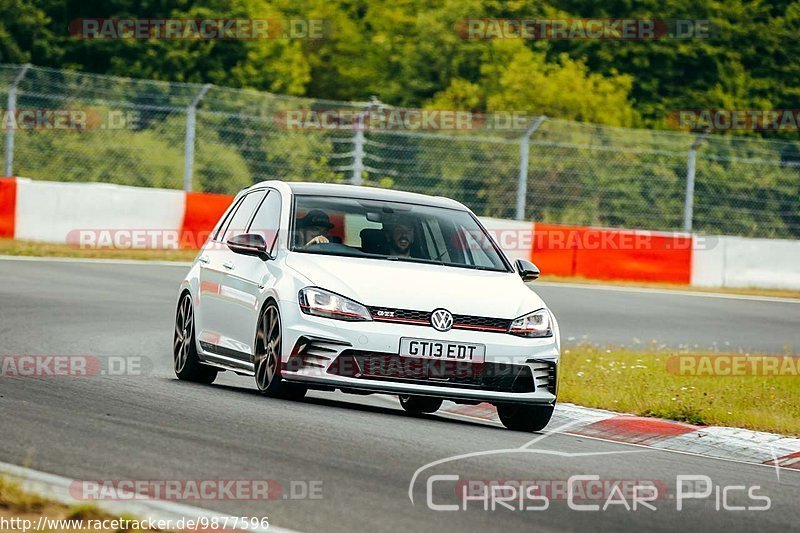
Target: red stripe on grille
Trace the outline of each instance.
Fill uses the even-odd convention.
[[[473,326],[465,324],[453,324],[453,328],[463,329],[467,329],[485,331],[491,331],[504,332],[509,331],[505,328],[500,328],[488,326]]]
[[[403,323],[409,323],[430,325],[429,321],[423,320],[396,318],[382,317],[373,317],[373,320],[378,321],[385,321]]]
[[[429,326],[431,325],[429,321],[425,320],[381,317],[373,317],[373,321],[383,321],[399,323],[418,324]],[[454,329],[465,329],[481,331],[504,332],[509,331],[505,328],[501,328],[486,326],[473,326],[465,324],[455,324],[451,327]]]

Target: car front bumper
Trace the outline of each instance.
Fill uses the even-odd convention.
[[[283,330],[282,376],[289,381],[356,391],[431,396],[463,402],[479,402],[550,405],[555,402],[557,393],[557,370],[560,352],[557,325],[553,337],[528,339],[502,333],[459,330],[440,332],[429,326],[390,323],[374,321],[346,322],[307,315],[301,312],[296,301],[280,301]],[[364,358],[380,358],[393,364],[403,365],[414,358],[399,357],[400,341],[403,337],[438,341],[483,344],[485,348],[485,363],[479,367],[488,376],[474,379],[462,377],[435,377],[415,375],[372,375],[356,363],[354,372],[339,372],[343,357],[353,357],[363,363]],[[411,361],[416,369],[444,362],[427,360]],[[501,369],[497,376],[489,376],[491,369]],[[460,370],[473,366],[461,363]]]

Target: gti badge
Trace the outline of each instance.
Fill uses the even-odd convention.
[[[451,313],[444,309],[435,309],[431,315],[431,324],[436,330],[444,332],[450,330],[453,325],[453,317]]]

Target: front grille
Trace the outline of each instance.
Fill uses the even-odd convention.
[[[533,392],[537,389],[530,368],[526,366],[500,363],[471,363],[404,357],[394,354],[376,353],[353,350],[344,350],[328,369],[329,373],[346,377],[398,381],[448,387],[471,388],[503,392]]]
[[[431,312],[418,311],[412,310],[397,309],[384,307],[370,307],[369,309],[374,321],[398,322],[405,323],[420,323],[430,325]]]
[[[379,321],[420,325],[432,327],[430,321],[432,312],[381,307],[370,307],[369,310],[374,320]],[[512,320],[498,318],[453,314],[454,323],[451,329],[462,329],[506,333],[511,325]]]
[[[512,320],[476,316],[462,315],[454,315],[454,328],[469,329],[475,329],[485,331],[490,331],[507,332],[511,324]]]

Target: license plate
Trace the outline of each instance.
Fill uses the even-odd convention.
[[[401,338],[400,345],[400,356],[421,358],[439,360],[447,360],[476,363],[480,363],[484,362],[485,354],[485,345],[412,338]]]

